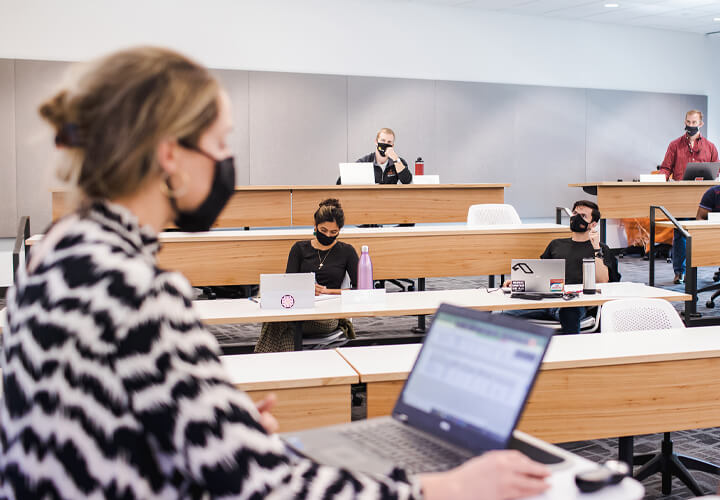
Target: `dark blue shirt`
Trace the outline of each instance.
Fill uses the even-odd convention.
[[[705,192],[700,202],[700,207],[705,209],[711,212],[720,212],[720,186],[713,186]]]

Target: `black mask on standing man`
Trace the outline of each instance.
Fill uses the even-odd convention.
[[[699,131],[699,127],[688,126],[686,125],[685,129],[689,137],[690,136],[694,136]]]
[[[235,175],[234,158],[231,156],[222,160],[217,160],[202,150],[181,141],[180,146],[195,151],[215,161],[213,179],[210,191],[205,199],[195,210],[185,211],[178,208],[175,197],[171,193],[169,198],[172,206],[176,213],[175,224],[181,231],[192,232],[206,231],[210,229],[234,192],[235,186]],[[170,194],[172,190],[168,184]]]
[[[589,223],[585,221],[581,215],[575,213],[570,219],[570,231],[578,233],[585,233],[588,229]]]

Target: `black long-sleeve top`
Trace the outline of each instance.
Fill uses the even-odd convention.
[[[352,287],[356,289],[357,283],[358,255],[352,245],[339,241],[327,251],[319,250],[312,247],[310,239],[294,243],[290,251],[286,268],[286,273],[300,273],[315,272],[317,283],[330,289],[340,289],[346,272],[350,278]]]

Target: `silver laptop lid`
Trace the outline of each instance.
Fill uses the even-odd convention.
[[[260,307],[270,309],[283,309],[314,308],[315,282],[315,273],[290,273],[286,274],[260,274]]]
[[[512,259],[511,266],[511,290],[514,292],[541,292],[543,293],[554,292],[562,293],[565,280],[565,259]]]
[[[374,167],[373,163],[339,163],[340,176],[342,185],[371,185],[375,184],[375,180]]]
[[[521,414],[552,335],[552,331],[521,319],[443,304],[437,311],[420,353],[393,411],[393,417],[475,452],[505,448]]]

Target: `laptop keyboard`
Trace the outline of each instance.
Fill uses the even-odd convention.
[[[360,447],[376,453],[412,473],[443,471],[458,466],[473,456],[469,453],[462,453],[438,442],[429,439],[422,434],[393,421],[386,421],[379,422],[365,421],[361,425],[355,424],[339,431],[342,435]]]
[[[388,420],[378,422],[370,421],[358,422],[339,431],[341,435],[350,440],[357,446],[378,454],[393,463],[412,473],[444,471],[459,466],[474,455],[469,452],[463,452],[437,441],[430,439],[424,434],[397,422]],[[563,462],[564,458],[512,437],[507,449],[513,449],[521,452],[533,460],[548,465],[557,464]]]

